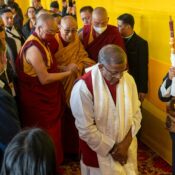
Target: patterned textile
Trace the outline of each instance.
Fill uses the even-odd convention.
[[[167,163],[155,153],[151,150],[145,145],[143,143],[139,143],[138,156],[138,163],[139,175],[171,175],[171,166]],[[65,164],[60,167],[61,171],[60,172],[62,171],[62,175],[81,175],[80,171],[79,162],[80,161],[71,161],[67,160]]]

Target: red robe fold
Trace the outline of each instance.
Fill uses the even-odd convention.
[[[119,32],[117,27],[110,25],[108,25],[106,30],[101,34],[97,37],[95,36],[95,32],[90,25],[85,25],[83,28],[83,38],[82,42],[85,48],[89,55],[89,57],[97,62],[98,60],[98,54],[101,48],[106,45],[109,44],[115,44],[119,46],[125,50],[124,42]],[[92,41],[90,40],[93,39]]]
[[[64,91],[61,83],[57,81],[46,85],[42,85],[39,80],[37,76],[33,77],[28,75],[24,71],[23,62],[24,64],[23,56],[28,48],[32,46],[35,46],[41,51],[42,57],[46,65],[48,60],[46,52],[46,48],[42,41],[38,42],[35,38],[39,39],[36,34],[33,34],[25,43],[17,59],[17,65],[18,79],[19,77],[18,84],[19,101],[20,107],[20,113],[23,127],[39,127],[47,131],[53,140],[56,150],[57,163],[60,164],[63,159],[63,155],[61,141],[61,116],[63,112],[63,97],[62,95]],[[57,73],[57,64],[53,56],[48,72],[53,73]]]

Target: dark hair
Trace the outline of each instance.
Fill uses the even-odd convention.
[[[93,12],[93,8],[90,6],[85,6],[80,9],[80,13],[87,11],[91,13]]]
[[[8,13],[8,12],[12,13],[12,11],[8,8],[3,8],[5,9],[1,9],[0,11],[0,15],[1,17],[4,13]]]
[[[25,16],[28,17],[28,10],[32,8],[33,10],[34,8],[35,12],[36,14],[36,10],[35,7],[31,6],[30,5],[27,9]]]
[[[14,3],[10,3],[12,4],[9,4],[10,9],[15,9],[15,11],[18,11],[19,7],[18,4]]]
[[[55,8],[59,8],[59,3],[57,1],[53,1],[50,3],[50,7]]]
[[[133,29],[134,25],[134,22],[135,24],[134,19],[134,17],[130,14],[126,13],[121,15],[116,19],[123,21],[122,22],[125,24],[129,24]]]
[[[14,2],[14,0],[6,0],[6,4],[9,5],[13,4]]]
[[[2,167],[1,171],[1,175],[55,175],[56,173],[56,164],[54,147],[52,142],[50,138],[43,130],[38,128],[34,128],[34,129],[25,130],[16,135],[11,141],[7,147],[5,151]]]

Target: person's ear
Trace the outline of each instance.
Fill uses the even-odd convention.
[[[60,32],[61,28],[61,22],[58,26]]]
[[[107,23],[109,22],[109,18],[108,16]]]

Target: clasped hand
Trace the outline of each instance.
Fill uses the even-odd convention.
[[[111,155],[114,160],[119,162],[122,166],[126,164],[127,163],[128,155],[128,146],[124,143],[126,142],[122,142],[118,144],[115,144],[115,145],[111,153]]]
[[[58,66],[59,69],[64,72],[66,71],[70,71],[74,74],[78,74],[79,70],[79,67],[74,63],[72,63],[66,66]]]

